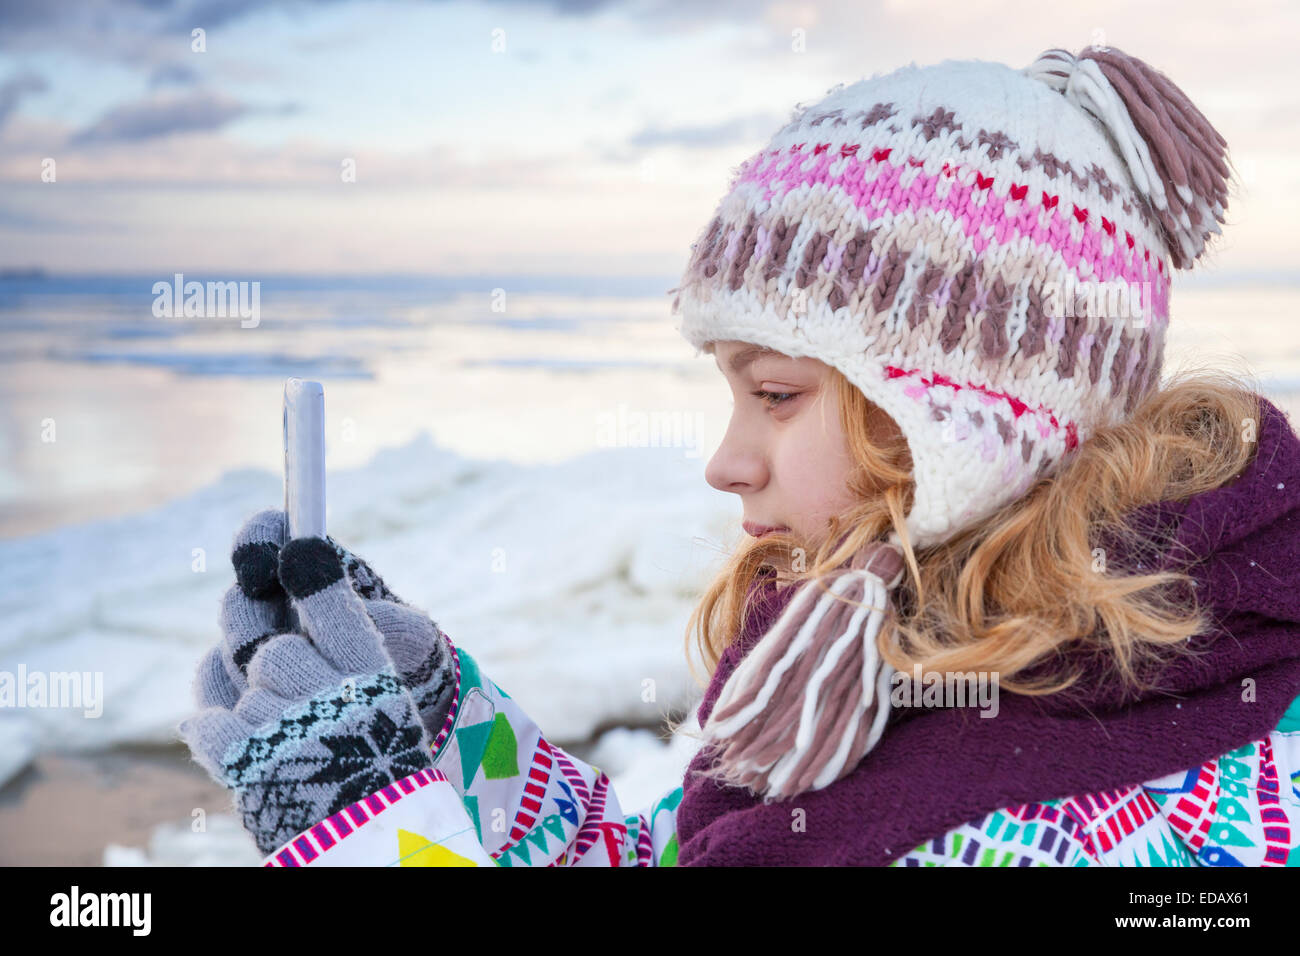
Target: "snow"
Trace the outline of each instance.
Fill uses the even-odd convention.
[[[722,560],[724,537],[736,533],[737,507],[703,481],[704,460],[680,448],[608,447],[556,464],[525,465],[460,457],[422,433],[403,447],[380,450],[366,466],[330,473],[328,527],[334,537],[367,559],[401,598],[427,611],[535,719],[549,739],[562,746],[591,740],[597,728],[608,728],[591,751],[630,813],[680,783],[694,740],[660,741],[663,715],[693,708],[701,690],[687,671],[683,632],[700,585]],[[102,673],[102,713],[96,718],[75,707],[0,708],[0,782],[10,779],[40,752],[101,750],[121,745],[176,740],[175,725],[194,710],[191,685],[197,661],[219,639],[218,607],[233,578],[228,555],[234,534],[249,514],[282,501],[281,477],[258,469],[234,469],[201,490],[149,511],[62,528],[32,537],[0,541],[0,671]],[[194,842],[187,822],[160,827],[148,851],[110,846],[104,859],[115,864],[226,859],[219,828]],[[231,843],[245,848],[249,841],[235,825]]]

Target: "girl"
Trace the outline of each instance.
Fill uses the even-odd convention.
[[[198,760],[233,791],[245,823],[272,865],[351,863],[550,865],[1283,865],[1300,863],[1300,521],[1300,442],[1283,413],[1245,383],[1218,372],[1161,376],[1172,270],[1190,268],[1224,220],[1229,178],[1225,142],[1179,89],[1150,66],[1111,47],[1048,51],[1023,71],[974,60],[874,75],[802,111],[739,171],[694,250],[673,304],[688,342],[713,356],[736,396],[731,423],[705,477],[743,500],[749,541],[707,589],[690,623],[712,675],[698,711],[702,741],[681,785],[643,811],[625,815],[604,773],[558,749],[431,619],[394,596],[364,562],[330,540],[285,538],[282,513],[260,512],[236,535],[221,643],[201,663],[196,691],[203,711],[180,728]],[[285,595],[297,608],[307,635],[283,633]]]

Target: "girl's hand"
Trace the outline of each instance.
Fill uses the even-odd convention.
[[[261,641],[243,671],[248,686],[231,708],[214,704],[182,724],[180,730],[196,759],[217,780],[234,791],[236,803],[261,852],[269,854],[298,833],[373,792],[432,765],[430,745],[412,695],[406,689],[360,596],[355,593],[334,545],[318,537],[291,540],[278,554],[278,576],[308,634],[280,633]]]
[[[220,618],[223,641],[202,660],[195,683],[198,706],[233,708],[248,686],[246,666],[263,642],[287,630],[286,591],[279,575],[281,546],[288,526],[283,510],[266,508],[250,517],[234,537],[231,559],[237,581],[225,593]],[[398,676],[414,697],[431,741],[438,736],[450,708],[455,682],[449,641],[430,616],[400,600],[364,560],[327,537],[352,586],[383,638],[384,647],[397,668]]]

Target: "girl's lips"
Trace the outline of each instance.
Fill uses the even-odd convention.
[[[778,531],[787,531],[790,529],[779,526],[767,526],[755,524],[748,522],[743,522],[742,526],[747,533],[756,538],[760,538],[766,534]]]

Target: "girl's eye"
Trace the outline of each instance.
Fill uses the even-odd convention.
[[[778,393],[759,389],[751,393],[765,402],[769,409],[788,401],[794,397],[797,393]]]

